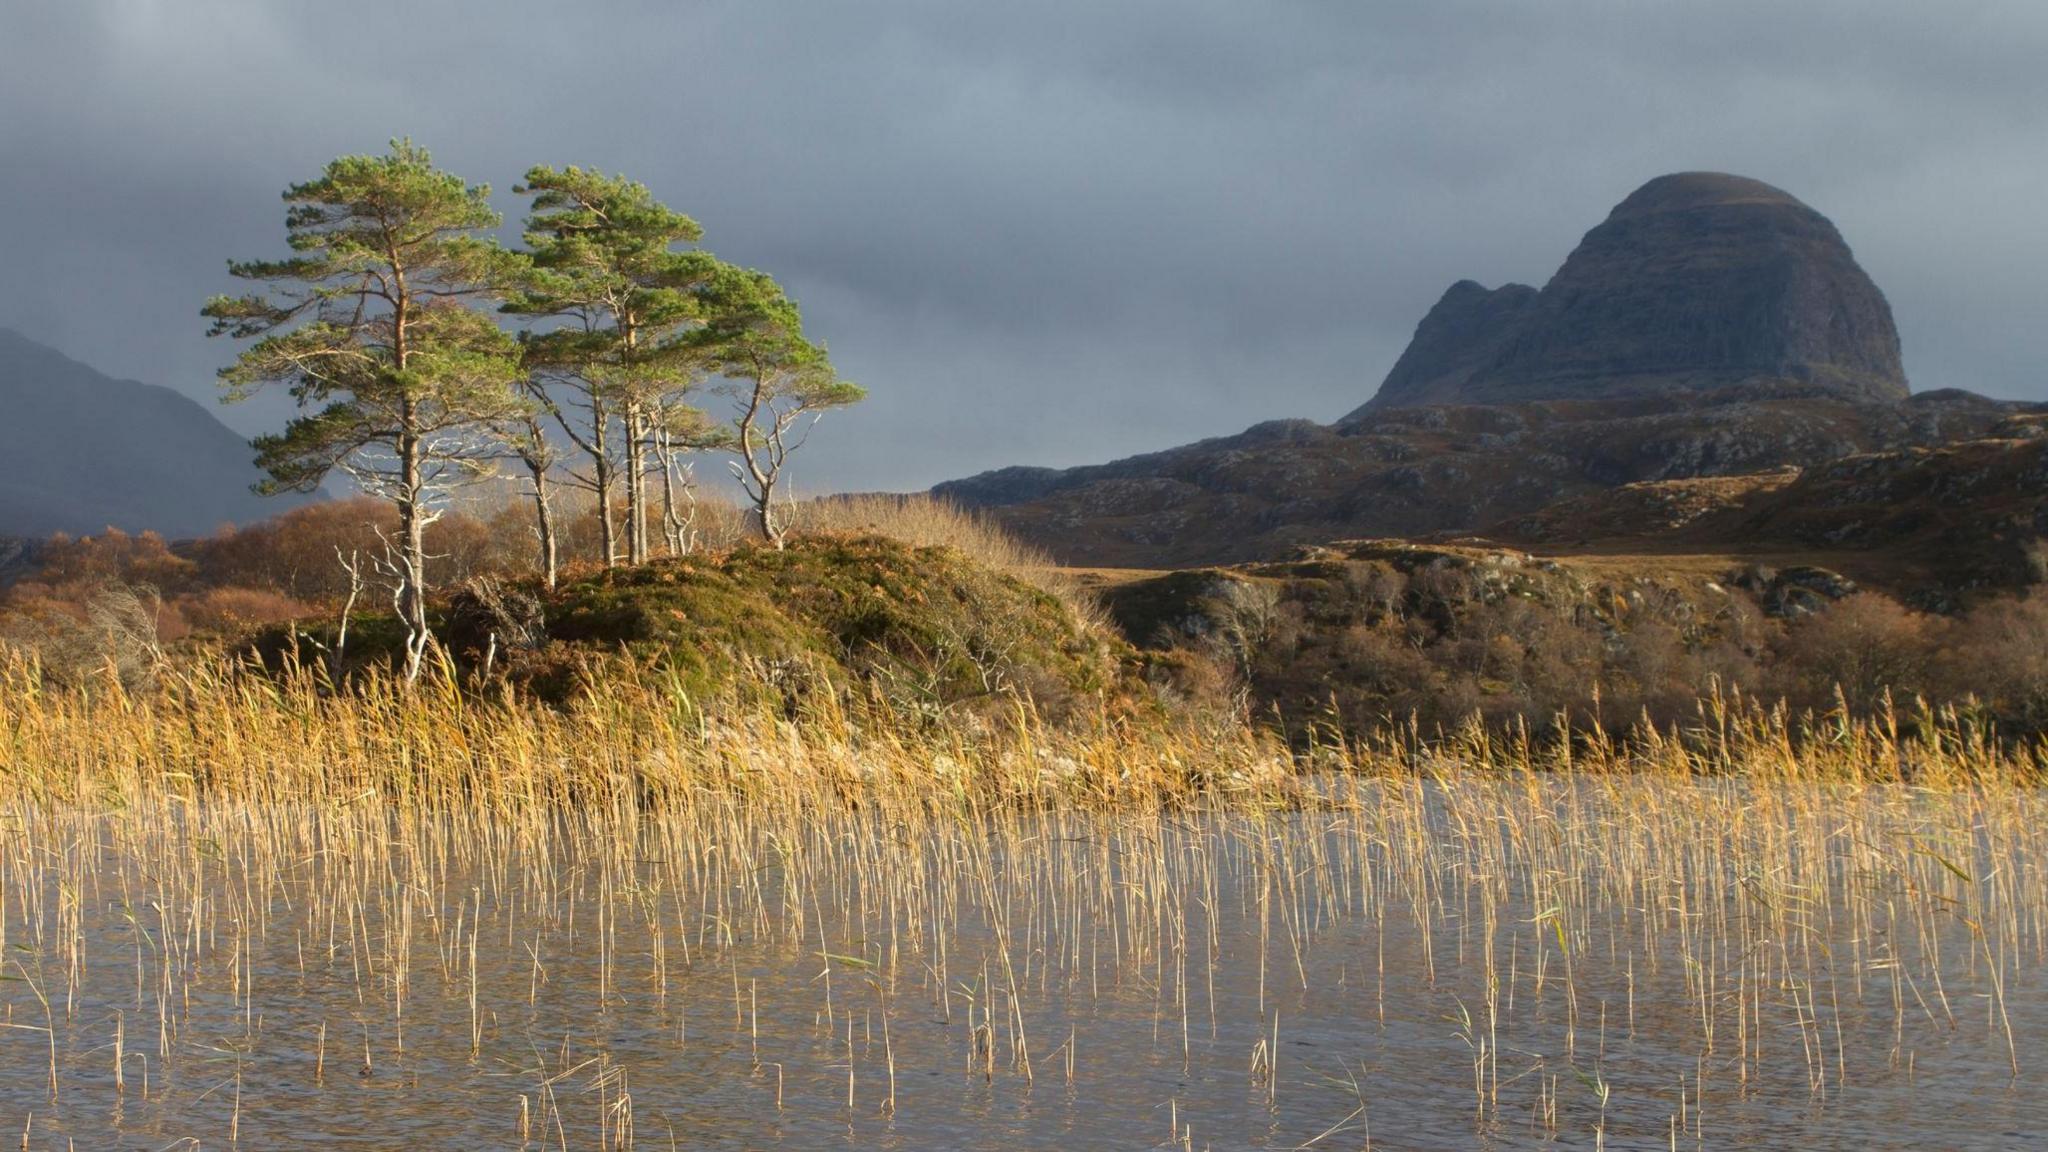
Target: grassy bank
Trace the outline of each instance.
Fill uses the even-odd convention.
[[[374,794],[404,805],[542,808],[603,796],[654,809],[681,795],[833,799],[906,807],[956,799],[1114,807],[1248,798],[1262,805],[1302,803],[1330,776],[1553,773],[1901,784],[1936,788],[2033,784],[2041,774],[2041,747],[1985,706],[1933,707],[1888,686],[1913,665],[1894,618],[1787,582],[1725,588],[1699,572],[1666,584],[1470,549],[1356,545],[1284,564],[1148,576],[1090,593],[977,517],[923,498],[867,497],[802,505],[803,537],[784,550],[735,545],[630,567],[581,569],[550,589],[534,577],[475,572],[435,602],[436,657],[423,683],[399,684],[401,632],[371,596],[334,601],[279,622],[167,640],[137,595],[0,646],[0,787],[39,797],[142,794],[295,801]],[[1804,617],[1769,624],[1814,656],[1803,708],[1785,707],[1786,686],[1728,674],[1730,637],[1767,619],[1751,602],[1796,592],[1813,602]],[[89,548],[54,569],[82,589],[118,570]],[[1948,660],[1973,683],[1996,687],[1988,642],[1963,636],[1979,661]],[[1987,619],[1977,631],[2020,646],[2032,631]],[[305,526],[279,521],[279,540]]]
[[[2033,786],[2043,775],[2039,749],[1995,739],[1949,712],[1861,720],[1844,714],[1802,720],[1737,699],[1703,702],[1692,724],[1612,736],[1594,724],[1550,740],[1473,725],[1449,733],[1390,727],[1369,738],[1291,747],[1269,730],[1220,714],[1095,714],[1049,721],[1021,694],[955,723],[907,717],[883,695],[817,691],[792,709],[746,690],[704,699],[676,671],[624,661],[565,706],[540,705],[508,690],[479,697],[451,666],[412,688],[377,673],[337,693],[308,671],[280,678],[214,663],[174,673],[153,689],[131,693],[114,677],[77,689],[47,685],[33,666],[15,659],[0,672],[0,789],[35,801],[126,802],[147,794],[294,804],[373,795],[405,808],[489,807],[528,811],[598,802],[656,809],[706,796],[913,807],[1062,803],[1091,807],[1176,806],[1208,801],[1312,805],[1330,775],[1510,777],[1538,773],[1902,785],[1935,789]]]

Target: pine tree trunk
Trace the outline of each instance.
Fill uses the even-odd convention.
[[[616,531],[612,502],[613,470],[605,433],[600,426],[594,437],[593,479],[596,491],[597,512],[600,520],[600,540],[603,564],[608,569],[617,566],[618,555]]]
[[[673,449],[669,434],[665,430],[657,434],[656,452],[662,471],[663,533],[667,551],[672,557],[683,553],[683,525],[676,511],[675,471]]]
[[[784,529],[776,523],[774,515],[774,495],[779,475],[781,426],[775,423],[772,411],[768,413],[771,431],[766,436],[769,461],[765,467],[758,454],[763,450],[756,423],[767,404],[766,379],[758,370],[753,378],[751,395],[739,423],[739,453],[747,477],[751,477],[758,527],[764,541],[772,543],[778,551],[784,548]]]
[[[397,505],[400,521],[400,538],[398,612],[407,632],[405,678],[408,683],[415,682],[420,673],[428,636],[424,574],[425,556],[424,542],[425,512],[421,505],[425,495],[421,463],[421,446],[417,437],[409,432],[401,434],[399,445],[402,493]]]
[[[625,410],[627,515],[626,522],[628,557],[629,564],[638,565],[646,562],[648,538],[646,520],[647,510],[644,435],[645,418],[639,402],[628,402]]]
[[[786,527],[779,523],[775,516],[774,499],[777,478],[769,474],[760,485],[756,508],[760,529],[765,540],[771,543],[779,551],[785,547]]]
[[[552,507],[552,496],[545,467],[533,467],[533,482],[537,532],[539,539],[540,561],[545,587],[551,590],[557,586],[558,574],[558,542]]]

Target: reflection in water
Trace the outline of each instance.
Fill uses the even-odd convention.
[[[2048,805],[2034,793],[1927,795],[1903,789],[1522,777],[1430,783],[1335,782],[1309,811],[1124,813],[848,808],[797,797],[740,811],[720,799],[666,802],[658,812],[394,814],[376,803],[200,809],[173,801],[110,812],[16,808],[0,826],[5,969],[0,1117],[32,1147],[421,1147],[1280,1148],[2048,1146],[2048,1100],[2034,1048],[2048,1032],[2042,928]]]

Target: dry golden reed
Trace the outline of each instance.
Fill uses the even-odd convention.
[[[1307,1063],[1288,1030],[1333,995],[1366,1020],[1441,1005],[1434,1052],[1459,1051],[1473,1130],[1702,1142],[1754,1092],[1800,1091],[1818,1101],[1960,1050],[1983,1053],[2000,1077],[2032,1074],[2006,990],[2043,963],[2048,825],[2036,750],[1995,741],[1954,714],[1800,720],[1738,700],[1704,701],[1692,726],[1546,742],[1527,735],[1404,730],[1292,749],[1249,725],[1214,718],[1046,725],[1020,700],[1004,723],[914,724],[875,704],[825,694],[794,712],[690,698],[656,674],[622,669],[566,710],[469,693],[446,671],[411,690],[375,677],[346,692],[209,665],[171,674],[157,691],[54,690],[17,659],[0,669],[0,953],[9,957],[9,1058],[46,1060],[49,1106],[133,1091],[132,1110],[197,1108],[202,1087],[164,1068],[235,1055],[209,1100],[235,1102],[211,1138],[243,1130],[241,1063],[290,1058],[317,1078],[476,1065],[506,1111],[495,1124],[559,1147],[630,1148],[662,1128],[660,1055],[613,1053],[604,1030],[656,1013],[675,1053],[716,1029],[764,1116],[830,1099],[845,1117],[913,1115],[928,1078],[896,1075],[911,1060],[990,1084],[1113,1075],[1096,1055],[1112,1042],[1085,1006],[1135,990],[1151,1003],[1153,1048],[1187,1065],[1225,1044],[1275,1117],[1331,1104],[1331,1084],[1352,1084],[1338,1112],[1303,1118],[1303,1137],[1365,1130],[1373,1084],[1361,1070]],[[1638,1038],[1684,1058],[1674,1085],[1607,1053]],[[1209,1101],[1157,1101],[1179,1147],[1201,1147]],[[585,978],[549,983],[570,954]]]

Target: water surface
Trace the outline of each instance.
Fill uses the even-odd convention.
[[[993,1148],[2048,1147],[2042,932],[2041,797],[1532,779],[1333,787],[1327,807],[1268,813],[897,812],[708,799],[659,813],[393,815],[372,800],[306,809],[162,806],[99,812],[16,809],[0,829],[7,980],[0,984],[0,1137],[32,1147]]]

